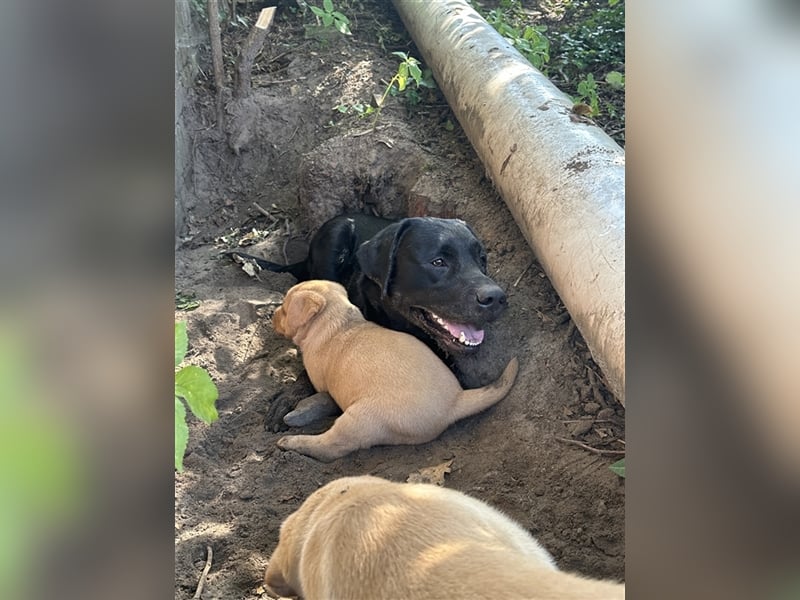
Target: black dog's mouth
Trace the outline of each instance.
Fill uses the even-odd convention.
[[[429,310],[416,307],[412,310],[418,324],[436,340],[442,347],[462,353],[476,351],[484,340],[484,331],[470,325],[447,320]]]

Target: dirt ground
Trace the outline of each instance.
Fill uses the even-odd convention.
[[[502,510],[532,532],[553,555],[561,568],[597,577],[624,578],[624,481],[607,468],[619,457],[601,455],[556,438],[566,438],[607,450],[624,450],[624,410],[607,391],[581,337],[439,92],[425,93],[422,103],[409,109],[400,98],[390,98],[371,133],[371,118],[339,112],[333,107],[365,102],[382,91],[398,66],[393,50],[420,56],[387,2],[345,2],[354,35],[315,40],[304,28],[314,17],[298,13],[296,2],[282,2],[254,71],[252,95],[245,101],[228,105],[225,135],[217,129],[209,56],[200,54],[202,72],[189,98],[189,132],[192,139],[192,172],[185,182],[191,197],[174,267],[177,305],[190,296],[200,304],[192,310],[176,310],[176,320],[187,320],[190,344],[186,362],[207,368],[219,388],[219,420],[207,427],[192,417],[184,472],[175,477],[175,598],[192,598],[206,562],[206,546],[213,548],[213,562],[204,584],[203,598],[271,598],[259,586],[282,521],[316,488],[340,476],[370,474],[401,482],[421,470],[449,463],[443,485],[468,493]],[[508,292],[509,310],[487,329],[486,341],[471,364],[477,381],[497,376],[511,356],[519,356],[521,372],[511,393],[494,408],[453,425],[435,441],[419,446],[376,447],[327,464],[276,448],[275,441],[288,430],[281,417],[312,390],[294,345],[273,333],[269,318],[294,280],[289,274],[260,273],[253,279],[220,252],[233,247],[280,262],[302,257],[309,232],[325,215],[358,208],[394,216],[426,214],[464,219],[474,228],[487,247],[490,275]],[[222,30],[229,74],[247,27]],[[256,15],[261,6],[257,1],[239,8],[244,16]],[[332,420],[304,430],[322,432]]]

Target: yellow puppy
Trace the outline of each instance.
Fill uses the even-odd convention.
[[[512,359],[497,382],[478,389],[463,390],[452,372],[423,342],[408,334],[391,330],[365,320],[358,308],[349,301],[344,286],[330,281],[312,280],[291,287],[273,319],[273,326],[278,333],[291,339],[301,348],[304,365],[317,392],[328,392],[344,412],[327,432],[317,436],[301,435],[283,437],[278,442],[279,448],[294,450],[324,461],[331,461],[355,450],[381,444],[419,444],[433,440],[453,422],[486,409],[505,396],[513,384],[518,370],[517,358]]]
[[[340,478],[317,490],[282,524],[279,542],[266,569],[264,582],[277,596],[298,595],[308,600],[468,600],[472,599],[511,600],[615,600],[624,598],[624,584],[589,579],[557,570],[550,556],[528,532],[501,513],[482,502],[456,491],[427,484],[400,484],[369,476]]]

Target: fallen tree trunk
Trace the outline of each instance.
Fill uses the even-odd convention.
[[[624,151],[589,120],[572,112],[573,103],[475,12],[465,0],[426,2],[415,0],[393,0],[395,7],[509,209],[585,339],[594,358],[603,371],[609,388],[624,406],[625,398],[625,276]]]

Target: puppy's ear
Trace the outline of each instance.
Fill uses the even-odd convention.
[[[361,245],[356,254],[362,272],[371,280],[381,286],[382,298],[386,298],[390,293],[396,270],[396,257],[402,238],[411,226],[414,218],[407,218],[382,230],[372,238]]]
[[[308,290],[302,290],[293,293],[288,303],[284,302],[283,308],[284,312],[284,323],[285,335],[289,337],[294,337],[298,330],[312,320],[324,307],[326,303],[324,296],[314,291]]]

